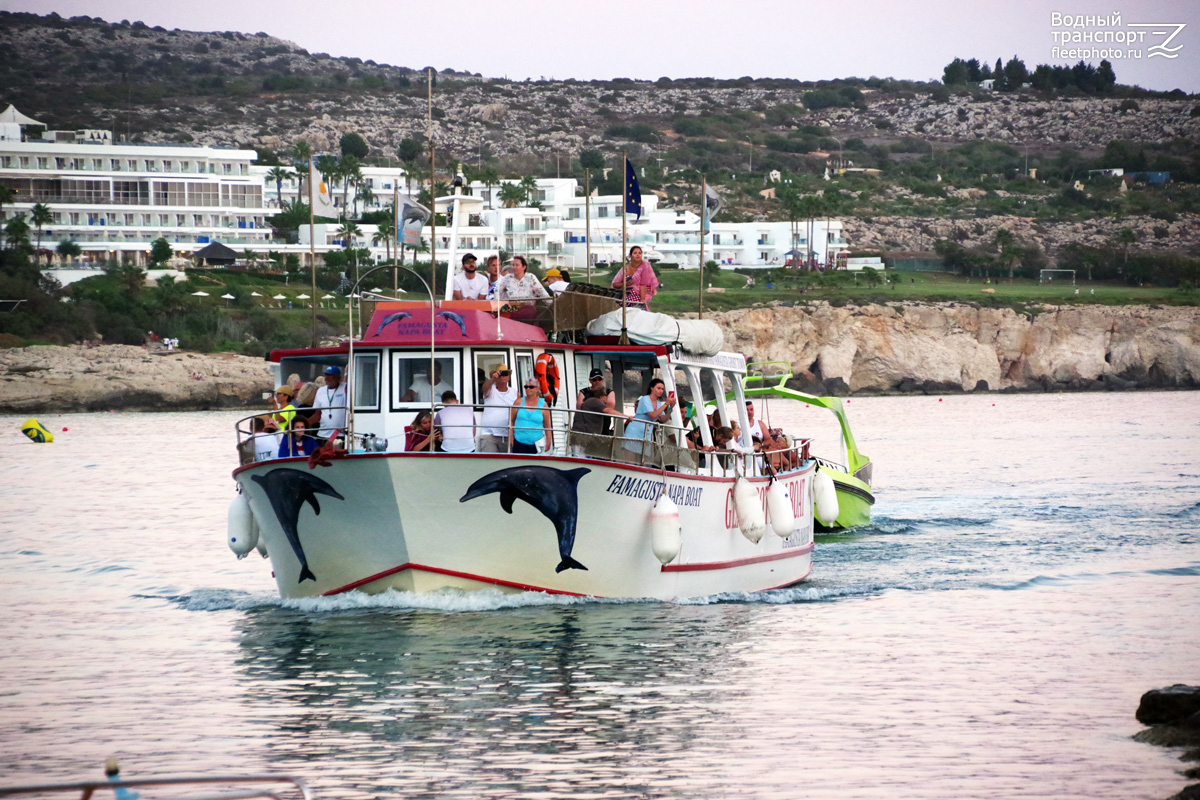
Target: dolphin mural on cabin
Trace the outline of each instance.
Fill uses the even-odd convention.
[[[379,336],[384,328],[389,324],[411,317],[411,314],[407,312],[398,312],[386,315],[377,327],[374,335]]]
[[[577,486],[580,479],[592,470],[585,468],[566,470],[537,466],[522,466],[495,471],[473,482],[459,501],[464,502],[487,494],[499,492],[501,508],[511,515],[515,499],[521,499],[539,511],[554,524],[557,535],[561,560],[555,569],[556,573],[569,569],[588,570],[585,566],[571,557],[575,539],[578,510]]]
[[[300,563],[301,569],[298,582],[317,579],[309,568],[299,537],[297,524],[301,508],[305,502],[310,504],[315,514],[320,515],[320,507],[315,494],[323,494],[341,500],[346,499],[325,481],[311,473],[289,468],[279,468],[262,475],[253,475],[250,479],[262,486],[280,525]]]
[[[441,311],[436,314],[437,317],[446,319],[458,325],[464,337],[468,337],[464,318],[459,314],[449,311]]]

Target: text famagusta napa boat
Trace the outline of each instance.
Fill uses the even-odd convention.
[[[721,331],[712,321],[679,321],[646,311],[628,310],[629,345],[610,334],[623,323],[612,299],[575,285],[527,322],[514,320],[488,301],[378,302],[362,337],[331,347],[275,351],[270,356],[278,383],[294,373],[311,382],[336,365],[346,377],[345,427],[310,456],[276,458],[272,449],[279,434],[264,433],[250,416],[237,424],[241,465],[232,473],[239,490],[229,509],[229,545],[241,557],[256,548],[270,560],[279,593],[288,598],[367,592],[494,588],[599,597],[668,599],[773,589],[802,581],[811,573],[815,504],[826,521],[838,518],[836,492],[802,438],[786,440],[786,449],[756,454],[748,434],[726,445],[727,426],[747,431],[744,356],[720,351]],[[500,371],[507,371],[516,397],[535,393],[547,412],[496,415],[495,400],[487,422],[484,388],[495,389]],[[416,417],[434,412],[441,451],[403,449]],[[519,440],[540,437],[533,452],[477,452],[474,440],[484,434]],[[600,377],[612,396],[606,410],[579,409],[578,387],[596,386]],[[651,416],[627,420],[645,395],[680,400]],[[452,390],[463,408],[447,410],[441,397]]]

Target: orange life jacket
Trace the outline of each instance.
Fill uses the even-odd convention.
[[[557,363],[553,355],[543,352],[537,359],[535,365],[535,374],[538,380],[541,394],[551,399],[551,405],[557,405],[560,378]]]

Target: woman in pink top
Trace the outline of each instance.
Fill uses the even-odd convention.
[[[626,293],[626,300],[629,305],[635,305],[647,310],[650,299],[657,293],[659,283],[649,262],[643,260],[642,248],[634,245],[630,250],[629,261],[614,277],[612,284],[614,288],[624,286]]]

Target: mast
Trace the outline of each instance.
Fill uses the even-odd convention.
[[[623,279],[629,277],[624,275],[625,264],[624,260],[627,246],[626,213],[626,206],[628,198],[628,166],[627,153],[623,151],[622,156],[623,160],[622,177],[622,200],[621,204],[622,214],[622,245],[619,257],[620,268]],[[628,291],[623,280],[621,284],[622,296],[622,325],[619,344],[628,346],[629,342],[627,328],[627,305]]]
[[[398,193],[398,180],[394,180],[393,211],[394,217],[393,221],[394,231],[393,240],[396,247],[396,264],[403,264],[402,249],[401,228],[400,223]],[[393,297],[398,296],[398,269],[392,270],[393,276]]]
[[[315,299],[316,295],[315,233],[315,224],[313,190],[313,157],[310,152],[309,161],[308,190],[310,214],[310,267],[313,303],[312,304],[311,327],[311,347],[317,347],[317,320]]]
[[[707,191],[706,176],[702,176],[701,205],[700,245],[699,256],[699,271],[698,308],[698,320],[703,318],[704,271],[705,261],[705,236],[707,228]]]
[[[431,67],[428,73],[427,95],[428,99],[428,112],[427,123],[429,143],[430,163],[430,193],[432,212],[430,216],[431,228],[431,240],[430,244],[431,260],[431,303],[436,303],[436,197],[435,174],[435,148],[432,121],[432,82],[433,72]],[[432,365],[433,361],[431,353],[431,361],[430,384],[432,390],[433,382]]]
[[[590,228],[590,169],[585,168],[585,253],[587,276],[587,281],[590,285],[592,281],[591,270],[591,251]]]

